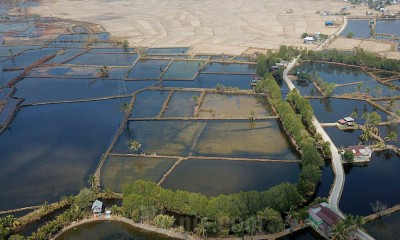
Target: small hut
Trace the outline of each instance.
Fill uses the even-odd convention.
[[[97,216],[101,215],[102,211],[102,205],[103,203],[101,201],[97,200],[94,202],[93,202],[92,206],[91,210],[92,209],[94,215]]]

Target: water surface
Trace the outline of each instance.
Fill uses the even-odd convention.
[[[112,221],[101,221],[97,222],[88,223],[78,226],[67,231],[55,239],[58,240],[80,240],[84,239],[97,240],[162,240],[172,240],[176,238],[167,237],[167,236],[152,232],[137,228],[130,225],[122,222]]]
[[[51,202],[58,200],[64,195],[76,194],[80,188],[87,185],[87,176],[93,173],[102,154],[108,146],[122,118],[122,114],[120,110],[120,100],[105,101],[70,104],[52,105],[22,108],[13,121],[9,128],[0,135],[0,150],[1,154],[0,161],[0,188],[3,192],[0,196],[0,209],[2,210],[34,205],[42,204],[46,201]]]
[[[289,182],[296,183],[300,171],[300,167],[298,163],[273,163],[257,162],[235,161],[211,160],[206,160],[190,159],[182,162],[177,166],[162,184],[163,187],[175,190],[179,189],[194,192],[199,192],[211,196],[216,196],[220,194],[227,194],[236,193],[242,191],[262,191],[283,182]]]
[[[373,152],[371,161],[360,167],[355,166],[351,168],[345,168],[346,178],[342,195],[339,206],[344,213],[348,213],[360,215],[368,215],[373,213],[371,208],[370,203],[375,203],[376,200],[380,201],[390,207],[400,204],[400,192],[398,187],[400,183],[400,176],[398,173],[398,169],[400,169],[400,156],[396,155],[393,151],[383,151],[379,152]]]

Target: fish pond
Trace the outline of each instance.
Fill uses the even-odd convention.
[[[42,106],[22,108],[8,129],[0,135],[0,150],[1,154],[0,163],[0,188],[3,192],[0,196],[0,209],[10,209],[32,205],[42,204],[46,201],[51,202],[59,200],[61,196],[77,193],[81,187],[86,185],[88,175],[95,170],[98,161],[110,142],[122,118],[122,114],[120,110],[120,100],[111,100],[107,101]]]
[[[159,234],[134,227],[126,223],[115,221],[95,221],[97,222],[86,223],[70,229],[58,236],[55,240],[79,240],[83,239],[100,240],[127,240],[125,239],[134,240],[174,240],[174,238]]]
[[[384,240],[388,240],[397,239],[400,235],[400,212],[397,212],[390,215],[383,217],[377,219],[364,225],[364,229],[366,229],[369,234],[377,239]]]
[[[242,191],[263,191],[283,182],[289,182],[294,183],[297,181],[300,171],[299,163],[263,162],[230,161],[218,160],[201,160],[196,158],[182,161],[172,172],[160,186],[174,190],[182,190],[202,193],[209,196],[217,196],[220,194],[230,194]]]
[[[199,116],[202,117],[229,118],[247,118],[250,111],[254,111],[255,115],[255,118],[270,116],[274,115],[273,111],[267,100],[265,96],[249,95],[220,94],[206,94],[200,107],[200,111]]]
[[[156,153],[160,155],[177,156],[187,156],[190,154],[197,156],[262,158],[281,160],[297,160],[299,157],[283,130],[279,121],[274,119],[251,122],[244,120],[237,120],[233,121],[219,120],[205,121],[201,120],[193,121],[130,121],[127,127],[118,140],[113,150],[113,153],[133,153],[129,149],[130,141],[136,140],[142,143],[142,152],[149,154]]]
[[[340,36],[347,36],[348,33],[352,32],[353,34],[353,38],[360,38],[367,39],[371,37],[371,34],[369,24],[370,20],[349,19],[345,28],[340,34]]]
[[[387,205],[387,207],[391,207],[400,203],[400,192],[398,187],[400,183],[400,176],[398,173],[398,169],[400,169],[400,156],[389,150],[376,152],[372,153],[371,161],[365,164],[358,166],[345,166],[346,178],[343,191],[339,205],[340,209],[345,213],[349,213],[355,215],[360,215],[365,216],[373,213],[372,209],[370,204],[379,201]]]
[[[376,111],[381,117],[382,121],[385,121],[387,117],[387,113],[384,112],[369,104],[368,102],[360,100],[337,99],[333,98],[326,98],[324,99],[309,99],[314,111],[314,113],[318,120],[322,123],[334,123],[338,120],[348,116],[353,115],[355,122],[359,124],[364,124],[365,120],[363,117],[364,114],[369,113]]]

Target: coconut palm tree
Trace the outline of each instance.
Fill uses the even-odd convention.
[[[125,103],[122,103],[120,108],[123,113],[124,111],[125,115],[129,115],[131,110],[128,102],[123,102]]]
[[[360,91],[362,87],[362,83],[358,83],[356,87],[356,92],[359,93],[360,93]]]
[[[92,174],[88,176],[88,183],[91,189],[96,192],[98,188],[97,185],[97,179],[95,175],[93,174]]]
[[[194,228],[194,232],[197,233],[195,234],[201,237],[206,237],[207,235],[207,224],[208,226],[207,218],[202,218],[200,222],[200,223],[197,224],[196,228]]]
[[[386,141],[387,139],[392,146],[392,141],[397,141],[397,137],[398,137],[396,132],[394,131],[390,131],[392,132],[389,132],[385,138]]]
[[[387,108],[390,112],[395,102],[395,99],[392,98],[389,102]]]
[[[365,93],[367,96],[370,92],[370,88],[369,87],[365,89]]]
[[[254,122],[256,118],[256,116],[255,118],[256,112],[253,110],[255,109],[251,109],[249,113],[248,117],[251,122]]]
[[[135,140],[134,140],[130,142],[130,146],[129,149],[134,151],[135,153],[139,151],[142,145],[142,144]]]
[[[382,92],[382,87],[379,85],[378,84],[375,88],[375,92],[377,95],[378,97]]]
[[[391,97],[393,97],[393,92],[396,88],[395,85],[390,85],[389,90],[390,88]]]
[[[360,136],[361,140],[362,139],[367,145],[370,139],[371,139],[372,135],[371,129],[369,127],[365,127],[363,128],[363,132]]]
[[[231,229],[235,236],[240,237],[243,239],[244,239],[245,231],[246,231],[245,224],[244,222],[239,222],[241,223],[234,224]]]
[[[249,218],[244,222],[245,224],[245,229],[247,233],[251,236],[253,236],[258,232],[262,229],[261,228],[258,221],[256,217],[253,216]]]

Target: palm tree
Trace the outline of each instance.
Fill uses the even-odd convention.
[[[331,231],[332,237],[332,239],[337,240],[347,240],[346,229],[345,224],[344,226],[343,221],[339,221],[341,222],[337,223]]]
[[[369,127],[365,127],[363,128],[363,132],[360,136],[361,140],[362,139],[367,145],[369,140],[372,136],[372,135],[371,131]]]
[[[254,109],[251,109],[249,113],[248,117],[251,122],[254,122],[256,118],[255,119],[256,111],[255,113]]]
[[[392,98],[389,102],[387,108],[390,112],[392,108],[395,102],[396,101]]]
[[[358,112],[357,111],[353,111],[350,115],[350,117],[354,118],[352,119],[358,118]]]
[[[359,93],[360,93],[360,91],[362,87],[362,83],[358,83],[356,87],[356,92]]]
[[[365,89],[365,93],[367,96],[370,92],[370,88],[369,87]]]
[[[385,138],[386,141],[387,139],[392,146],[392,141],[397,141],[397,137],[398,137],[396,132],[394,131],[390,131],[392,132],[389,132]]]
[[[240,237],[243,239],[244,239],[245,231],[246,231],[245,224],[244,222],[239,222],[241,223],[234,224],[231,229],[235,236]]]
[[[202,218],[200,222],[200,223],[197,224],[196,228],[194,228],[194,231],[198,236],[203,237],[207,236],[207,224],[208,226],[207,218]]]
[[[130,110],[131,110],[128,102],[123,102],[125,103],[122,103],[120,108],[122,112],[126,113],[125,114],[125,115],[129,115],[130,114]]]
[[[257,221],[256,217],[253,216],[249,218],[244,222],[245,224],[245,229],[248,234],[252,236],[254,236],[261,228],[258,221]]]
[[[382,87],[379,85],[378,84],[375,88],[375,92],[377,95],[378,97],[382,92]]]
[[[265,231],[273,233],[283,229],[283,221],[281,216],[280,213],[273,209],[268,207],[264,208],[264,209],[257,212],[257,218],[265,223]]]
[[[391,97],[393,97],[393,92],[396,88],[395,85],[390,85],[389,90],[390,88]]]
[[[135,140],[133,141],[131,141],[130,144],[130,150],[133,150],[135,153],[139,151],[142,145],[142,144]]]
[[[92,174],[88,176],[88,183],[91,189],[96,192],[97,190],[97,179],[95,175],[93,174]]]

